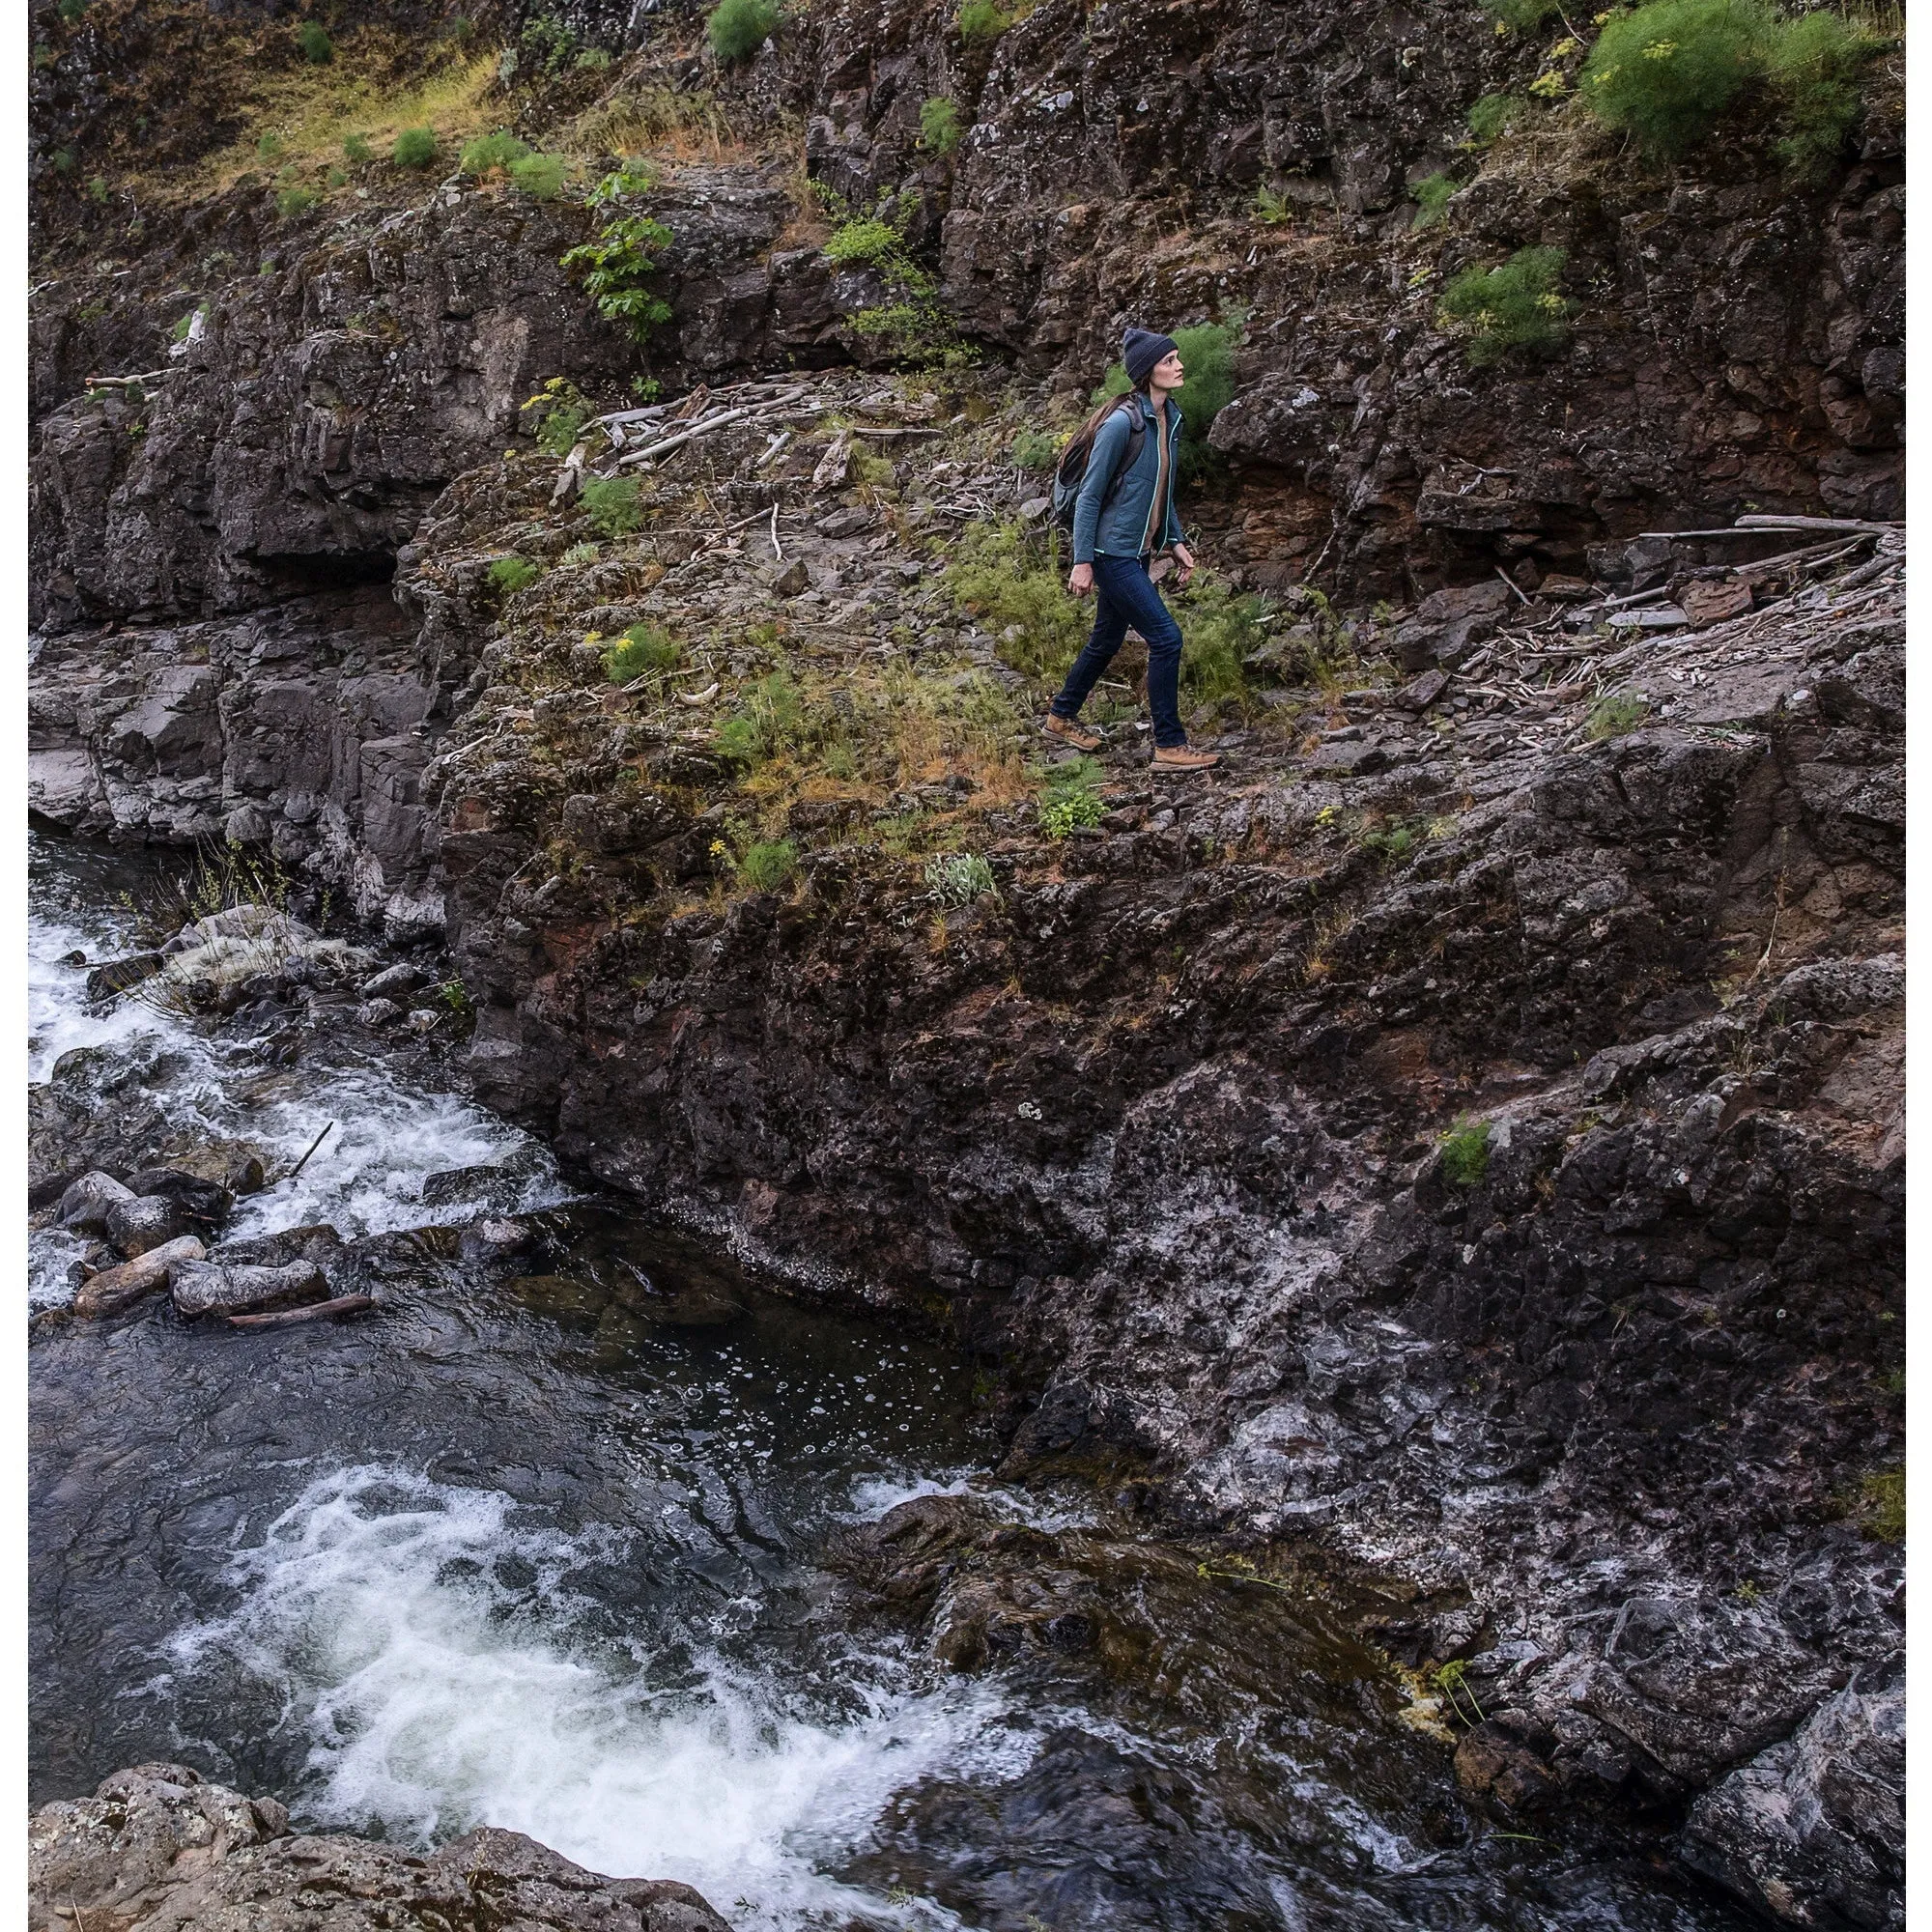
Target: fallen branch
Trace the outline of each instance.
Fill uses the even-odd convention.
[[[319,1134],[297,1164],[284,1179],[291,1180],[298,1177],[320,1147],[328,1134],[338,1123],[331,1120]]]
[[[748,405],[708,418],[674,436],[620,458],[618,467],[623,468],[652,462],[692,440],[745,418],[754,412]]]
[[[678,692],[672,693],[678,701],[686,705],[695,707],[707,703],[719,694],[720,683],[715,680],[702,691],[693,694]]]
[[[1532,600],[1497,564],[1495,573],[1523,606],[1527,606]]]
[[[293,1325],[322,1318],[360,1312],[377,1306],[374,1296],[364,1293],[355,1293],[333,1298],[296,1309],[263,1314],[229,1316],[229,1324],[238,1328],[256,1329]]]
[[[852,435],[885,440],[893,440],[913,438],[932,438],[941,436],[944,432],[935,428],[894,426],[871,427],[861,425],[850,425],[848,433]]]
[[[775,499],[771,507],[771,516],[770,538],[777,559],[782,563],[784,557],[779,536],[779,505]]]

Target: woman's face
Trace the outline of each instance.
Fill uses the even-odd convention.
[[[1184,368],[1179,350],[1169,352],[1153,369],[1151,379],[1151,384],[1170,390],[1177,390],[1184,384]]]

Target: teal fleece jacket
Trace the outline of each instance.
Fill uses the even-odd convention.
[[[1114,411],[1098,429],[1075,503],[1073,534],[1073,562],[1091,564],[1095,554],[1139,557],[1152,503],[1159,460],[1158,438],[1150,401],[1136,391],[1129,403]],[[1171,396],[1166,404],[1170,440],[1170,481],[1164,528],[1153,548],[1162,550],[1185,541],[1176,506],[1172,473],[1178,469],[1182,414]],[[1146,428],[1137,457],[1103,514],[1102,499],[1124,453],[1136,412]]]

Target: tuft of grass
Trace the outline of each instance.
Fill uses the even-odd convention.
[[[571,546],[558,560],[561,567],[573,567],[590,564],[598,560],[602,554],[601,546],[592,540]]]
[[[1868,1475],[1861,1481],[1859,1521],[1861,1529],[1868,1536],[1880,1541],[1902,1545],[1905,1539],[1906,1520],[1905,1470],[1901,1466]]]
[[[1042,537],[1016,522],[969,524],[951,546],[945,578],[953,601],[994,635],[1000,658],[1012,668],[1040,679],[1060,678],[1077,654],[1089,626],[1083,611],[1065,591],[1058,532],[1049,529]]]
[[[1214,467],[1206,440],[1214,418],[1235,393],[1233,356],[1236,338],[1234,330],[1221,325],[1205,324],[1170,331],[1182,359],[1185,384],[1177,397],[1184,418],[1179,471],[1182,480],[1194,480]],[[1123,393],[1130,385],[1122,363],[1111,364],[1094,399],[1096,404],[1108,396]]]
[[[498,129],[474,139],[463,146],[458,162],[459,171],[473,178],[494,171],[506,171],[516,162],[530,155],[529,145],[505,129]]]
[[[1418,230],[1429,227],[1443,218],[1449,202],[1458,191],[1458,184],[1448,174],[1438,172],[1418,183],[1410,193],[1418,209],[1411,226]]]
[[[1236,592],[1221,578],[1202,572],[1182,597],[1177,612],[1185,632],[1179,682],[1183,696],[1193,705],[1245,700],[1247,693],[1246,664],[1267,640],[1266,617],[1270,609],[1266,599],[1257,594]]]
[[[941,156],[950,156],[957,149],[963,136],[957,104],[949,95],[926,99],[922,107],[920,121],[920,145],[928,152]]]
[[[766,892],[777,890],[790,878],[796,867],[798,854],[795,844],[788,839],[752,843],[737,864],[738,878],[753,891]]]
[[[315,190],[303,186],[292,185],[279,191],[276,197],[277,215],[285,219],[297,217],[311,211],[321,199]]]
[[[1049,433],[1033,430],[1023,430],[1015,437],[1009,448],[1009,460],[1016,469],[1025,471],[1044,471],[1052,469],[1057,462],[1061,445],[1060,439]]]
[[[1441,1145],[1442,1173],[1452,1185],[1471,1190],[1482,1184],[1487,1175],[1490,1156],[1491,1123],[1485,1120],[1461,1124],[1444,1136]]]
[[[1599,698],[1593,706],[1587,722],[1587,735],[1594,742],[1624,735],[1638,728],[1647,714],[1648,706],[1644,697],[1632,694],[1606,695]]]
[[[426,170],[436,161],[439,150],[438,137],[433,128],[419,127],[405,129],[397,135],[391,151],[391,159],[397,167],[414,171]]]
[[[1255,218],[1267,225],[1281,225],[1293,220],[1293,207],[1278,189],[1264,184],[1257,187],[1253,209]]]
[[[511,554],[496,559],[489,568],[488,581],[503,597],[511,596],[529,586],[543,573],[537,564],[520,555]]]
[[[1075,829],[1097,825],[1105,810],[1101,794],[1102,769],[1095,759],[1083,755],[1051,768],[1038,794],[1041,828],[1049,838],[1065,839]]]
[[[777,27],[781,14],[777,0],[721,0],[707,17],[705,31],[714,57],[724,66],[735,65],[756,52]]]
[[[1525,105],[1518,97],[1504,93],[1492,93],[1481,97],[1469,109],[1466,119],[1471,136],[1477,144],[1487,147],[1500,137]]]
[[[358,132],[352,132],[342,141],[342,152],[345,159],[351,164],[361,165],[372,162],[375,158],[375,151],[366,137]]]
[[[1394,821],[1378,829],[1363,832],[1356,841],[1360,849],[1378,859],[1385,867],[1393,867],[1410,856],[1430,836],[1428,822],[1420,819]]]
[[[547,201],[555,199],[563,188],[569,164],[561,156],[540,153],[533,153],[512,162],[508,170],[511,183],[517,191],[534,200]]]
[[[298,42],[304,60],[313,65],[327,65],[333,60],[334,49],[329,35],[320,21],[304,20],[298,30]]]
[[[630,476],[592,480],[582,487],[581,498],[582,508],[596,529],[608,539],[623,536],[637,529],[642,521],[639,482]]]
[[[969,44],[989,43],[1004,34],[1012,24],[1012,18],[996,4],[996,0],[965,0],[956,16],[956,25],[963,41]]]
[[[714,737],[714,749],[722,755],[741,765],[755,766],[782,753],[801,750],[811,733],[800,689],[786,672],[778,670],[759,678],[744,691],[739,708],[722,724]]]
[[[574,63],[575,69],[581,71],[607,71],[612,64],[611,54],[602,48],[589,48],[580,53]]]
[[[648,673],[662,673],[675,670],[682,660],[682,651],[677,642],[659,627],[639,621],[608,646],[605,653],[605,668],[608,678],[613,685],[623,685]]]
[[[1605,23],[1581,71],[1578,90],[1592,114],[1611,128],[1633,134],[1645,152],[1655,157],[1675,158],[1707,136],[1741,94],[1763,71],[1774,31],[1772,17],[1758,0],[1653,0],[1632,12],[1616,14]]]
[[[266,162],[279,159],[285,152],[286,145],[280,134],[273,130],[265,130],[258,138],[255,145],[257,158]]]
[[[1476,368],[1494,362],[1513,350],[1548,355],[1561,348],[1577,305],[1560,295],[1559,282],[1567,258],[1564,249],[1545,246],[1520,249],[1501,266],[1487,270],[1473,264],[1452,279],[1444,293],[1437,318],[1439,325],[1463,334],[1468,361]]]
[[[924,875],[929,888],[943,905],[963,906],[987,894],[996,894],[997,890],[990,867],[982,856],[969,853],[944,853],[934,855],[927,863]]]

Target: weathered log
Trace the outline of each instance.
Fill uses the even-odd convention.
[[[239,1328],[255,1329],[293,1325],[322,1318],[359,1312],[376,1306],[375,1297],[365,1293],[354,1293],[295,1309],[273,1313],[232,1315],[227,1318],[231,1325]]]

